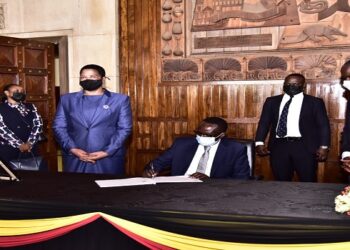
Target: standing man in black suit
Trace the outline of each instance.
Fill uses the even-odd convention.
[[[301,182],[315,182],[317,179],[316,173],[317,167],[317,161],[322,161],[326,160],[330,143],[330,127],[325,106],[323,100],[303,93],[305,86],[305,78],[303,75],[294,73],[286,76],[283,86],[284,94],[267,98],[264,104],[261,116],[256,133],[256,151],[258,155],[263,156],[270,154],[270,162],[275,179],[281,181],[291,181],[295,170]],[[270,132],[269,143],[268,148],[263,144],[268,132]]]
[[[347,104],[347,106],[345,116],[345,124],[342,135],[341,148],[342,154],[341,156],[342,166],[344,170],[350,173],[350,102],[348,99]],[[350,90],[350,61],[348,61],[342,66],[341,71],[341,83],[343,87],[349,90]]]

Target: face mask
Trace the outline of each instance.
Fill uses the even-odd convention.
[[[196,139],[199,144],[203,146],[211,146],[217,143],[219,141],[216,141],[217,137],[208,137],[196,135]]]
[[[89,80],[80,81],[80,86],[85,90],[92,91],[97,89],[102,86],[102,82],[101,78],[100,80],[95,80],[87,79]]]
[[[303,92],[303,86],[289,85],[284,85],[283,88],[284,92],[290,96],[293,96],[302,92]]]
[[[26,94],[21,92],[14,92],[11,98],[17,102],[23,102],[25,100],[26,96]]]
[[[344,80],[343,83],[343,87],[349,90],[350,90],[350,80]]]

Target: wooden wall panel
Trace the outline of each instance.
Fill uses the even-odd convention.
[[[207,116],[220,116],[226,119],[229,124],[228,136],[238,138],[253,139],[264,101],[268,97],[282,93],[282,82],[239,82],[161,82],[160,19],[160,0],[120,0],[120,53],[120,60],[121,90],[130,96],[132,104],[133,118],[133,133],[128,150],[127,173],[132,176],[140,175],[145,164],[172,144],[173,140],[178,136],[192,134],[199,121]],[[343,95],[343,90],[339,85],[337,79],[320,82],[314,80],[308,83],[306,92],[324,99],[331,123],[332,133],[331,149],[328,161],[320,169],[320,181],[331,182],[343,182],[346,176],[339,167],[339,142],[343,126],[346,101]],[[256,157],[256,174],[264,176],[265,180],[273,180],[269,165],[268,157]]]

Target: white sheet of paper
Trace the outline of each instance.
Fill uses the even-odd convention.
[[[155,180],[156,183],[178,183],[193,182],[202,182],[201,180],[193,178],[191,178],[187,176],[159,176],[161,177],[156,177],[152,179]]]
[[[102,188],[107,187],[117,187],[127,186],[148,185],[152,185],[158,183],[173,183],[198,182],[202,182],[201,180],[188,177],[189,176],[163,176],[165,177],[146,178],[140,177],[121,179],[99,180],[95,180],[98,186]]]
[[[137,178],[116,179],[104,180],[95,180],[95,181],[99,186],[100,187],[117,187],[128,186],[147,185],[152,185],[157,183],[150,178],[135,177]]]

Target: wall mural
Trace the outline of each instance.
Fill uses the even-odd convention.
[[[5,29],[5,4],[1,3],[0,4],[0,29]]]
[[[350,55],[350,4],[348,0],[186,0],[161,0],[161,27],[162,81],[212,81],[282,79],[291,72],[301,72],[309,79],[333,79],[338,77],[340,67]]]

